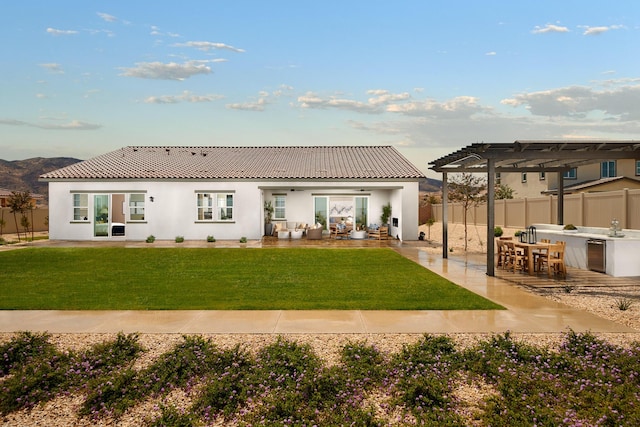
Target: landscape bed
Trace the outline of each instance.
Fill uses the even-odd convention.
[[[3,273],[3,285],[0,289],[0,309],[41,310],[289,310],[494,310],[502,307],[451,282],[389,249],[241,248],[101,248],[28,248],[0,253],[0,263]]]
[[[442,425],[453,426],[587,425],[636,426],[640,424],[639,377],[640,347],[636,341],[625,347],[614,345],[589,333],[566,332],[555,348],[521,341],[507,333],[488,336],[461,348],[451,336],[422,335],[391,352],[365,340],[348,340],[339,347],[332,363],[322,359],[310,344],[278,336],[260,345],[239,344],[220,347],[216,337],[195,335],[171,338],[173,342],[153,357],[144,359],[147,351],[136,334],[119,334],[80,348],[59,348],[48,334],[18,333],[0,344],[0,388],[0,416],[9,425],[53,425],[188,426],[207,425],[249,426],[253,425],[380,426]]]

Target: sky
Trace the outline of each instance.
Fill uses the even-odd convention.
[[[8,0],[2,3],[0,62],[0,160],[18,160],[36,157],[73,157],[85,159],[129,145],[229,146],[392,145],[430,177],[440,177],[428,169],[428,162],[477,142],[503,143],[529,139],[637,139],[640,131],[640,1],[543,0],[529,1],[345,1],[244,1],[128,1]]]

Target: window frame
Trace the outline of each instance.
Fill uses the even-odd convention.
[[[281,221],[286,220],[286,195],[282,194],[274,194],[273,196],[274,200],[273,205],[274,209],[273,216],[273,220]],[[277,206],[280,201],[282,204],[281,206]]]
[[[636,160],[635,163],[635,174],[636,176],[640,176],[640,160]]]
[[[569,179],[573,180],[577,179],[577,168],[574,167],[569,170],[564,172],[563,175],[563,179]]]
[[[521,172],[521,183],[527,183],[527,172]]]
[[[234,192],[226,191],[195,191],[196,205],[196,222],[220,222],[227,223],[234,222],[233,214],[234,206]],[[203,200],[207,200],[207,204],[200,204]]]
[[[617,165],[615,160],[607,160],[601,162],[601,166],[600,175],[601,178],[609,178],[617,176],[616,173]]]
[[[89,211],[89,193],[72,193],[72,222],[90,222]],[[76,215],[76,211],[82,212],[81,211],[83,208],[85,212],[85,216],[80,214]],[[81,204],[83,195],[85,199],[85,204]],[[76,196],[78,196],[77,198],[80,203],[76,204]]]
[[[146,222],[146,193],[128,193],[128,197],[127,222]],[[132,200],[133,196],[142,196],[142,201],[136,200],[137,201]],[[142,218],[134,218],[133,215],[142,215]],[[136,203],[133,206],[132,203]]]

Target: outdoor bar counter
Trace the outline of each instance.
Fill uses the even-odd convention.
[[[623,229],[618,231],[618,235],[614,237],[609,235],[611,229],[596,227],[578,227],[577,232],[565,231],[561,225],[543,224],[533,224],[536,229],[537,240],[548,239],[554,242],[560,240],[566,242],[565,265],[581,269],[590,269],[587,252],[588,241],[595,240],[602,244],[604,248],[604,273],[616,277],[640,276],[640,230]]]

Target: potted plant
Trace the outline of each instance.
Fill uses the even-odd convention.
[[[577,227],[575,225],[571,224],[567,224],[563,227],[563,231],[566,233],[577,233],[578,231]]]
[[[392,210],[391,204],[387,202],[387,204],[382,206],[382,213],[380,218],[381,220],[381,224],[384,225],[389,225],[389,220],[391,216]]]
[[[494,228],[494,236],[497,237],[501,237],[503,234],[503,229],[501,227],[497,226],[495,227]]]
[[[265,235],[270,237],[273,233],[273,229],[272,218],[274,210],[274,208],[271,201],[268,201],[264,203],[265,218]]]

